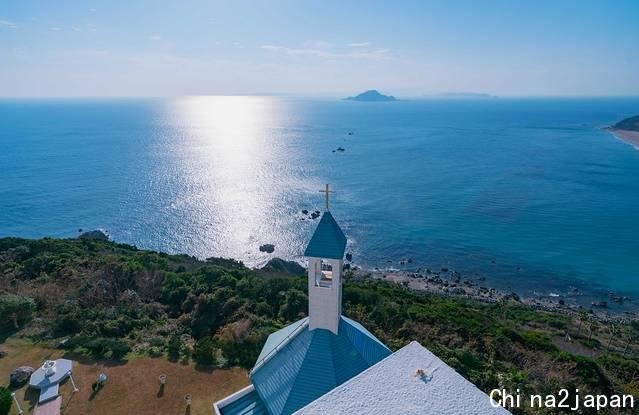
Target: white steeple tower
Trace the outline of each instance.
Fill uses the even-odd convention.
[[[347,240],[344,234],[328,209],[328,198],[330,191],[327,183],[326,189],[321,191],[326,194],[326,202],[325,211],[305,251],[305,255],[308,259],[308,286],[309,308],[309,329],[312,330],[317,328],[326,329],[338,335],[339,322],[341,317],[342,289],[342,280],[343,258]]]

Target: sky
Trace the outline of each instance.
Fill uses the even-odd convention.
[[[638,96],[639,88],[639,1],[480,1],[307,1],[297,0],[173,1],[143,0],[111,1],[70,0],[1,0],[0,5],[0,97],[153,96],[275,94],[309,96],[345,96],[371,89],[406,97],[467,92],[506,96]]]

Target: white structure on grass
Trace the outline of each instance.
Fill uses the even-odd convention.
[[[55,360],[48,360],[30,376],[29,386],[39,390],[38,404],[42,404],[50,400],[57,398],[59,394],[59,386],[63,381],[72,376],[72,369],[73,361],[66,359],[59,359]],[[78,390],[71,378],[75,393]]]

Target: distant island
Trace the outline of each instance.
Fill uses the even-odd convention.
[[[639,115],[637,115],[623,120],[613,125],[605,128],[619,138],[636,147],[639,148]]]
[[[352,97],[345,98],[345,100],[357,101],[364,102],[378,102],[397,101],[397,99],[393,96],[388,95],[384,95],[380,93],[376,90],[369,90],[356,96]]]

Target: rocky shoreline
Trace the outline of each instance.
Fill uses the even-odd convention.
[[[515,292],[491,287],[483,276],[468,277],[455,270],[445,267],[437,269],[421,268],[414,270],[383,269],[377,268],[371,269],[361,268],[352,262],[353,258],[351,252],[345,255],[346,262],[344,266],[344,271],[350,271],[356,280],[370,278],[381,279],[402,285],[410,289],[427,292],[438,295],[470,299],[486,302],[514,301],[537,309],[576,315],[585,311],[601,321],[617,321],[639,318],[639,310],[616,310],[608,306],[615,304],[621,305],[625,302],[629,302],[633,299],[614,293],[610,292],[606,298],[594,297],[589,307],[572,302],[566,301],[566,297],[558,294],[546,296],[523,296]],[[272,257],[265,266],[256,269],[268,275],[277,274],[299,275],[306,272],[305,265],[298,262]],[[84,232],[80,229],[78,239],[90,239],[102,241],[110,240],[105,231],[99,230]],[[261,252],[272,253],[275,249],[274,244],[265,244],[258,247]],[[309,219],[316,219],[312,215],[317,212],[301,211],[305,215],[309,215]],[[412,259],[403,259],[400,264],[405,265],[413,263]],[[573,288],[573,293],[578,293],[578,288]]]
[[[622,321],[639,318],[639,313],[635,311],[620,311],[609,307],[610,302],[633,301],[627,297],[622,297],[611,292],[607,298],[595,301],[588,307],[569,302],[560,294],[555,297],[535,296],[521,296],[514,292],[497,289],[486,284],[486,277],[465,278],[459,272],[446,268],[435,270],[428,269],[415,271],[375,269],[371,270],[352,267],[352,271],[355,278],[362,279],[370,278],[381,279],[399,284],[411,289],[439,295],[477,300],[484,302],[515,301],[536,309],[574,315],[586,312],[601,321]]]

